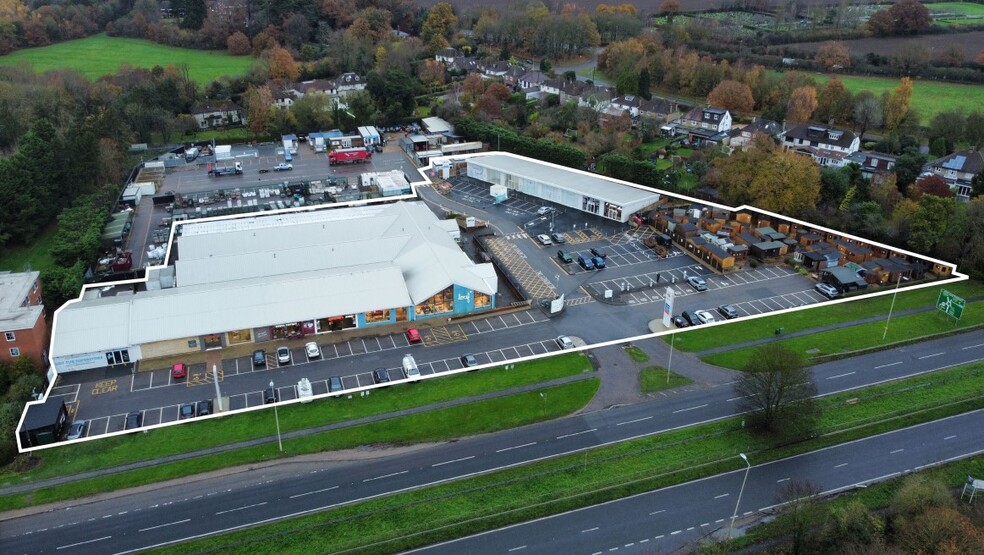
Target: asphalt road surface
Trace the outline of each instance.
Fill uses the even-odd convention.
[[[285,470],[265,469],[200,480],[150,491],[131,492],[111,499],[79,501],[62,508],[3,521],[0,525],[0,553],[94,553],[122,553],[223,532],[327,508],[338,504],[505,467],[729,416],[736,412],[732,389],[726,386],[688,392],[622,408],[589,413],[382,458],[354,463],[297,462]],[[814,375],[821,395],[984,359],[984,343],[978,334],[970,333],[816,366]],[[722,517],[719,511],[700,516],[685,514],[699,525]],[[767,499],[749,500],[748,508],[770,505]],[[966,426],[950,424],[949,434],[962,434]],[[636,541],[635,534],[622,543]]]
[[[559,553],[593,555],[606,554],[669,553],[714,533],[727,535],[731,519],[736,514],[741,518],[770,509],[780,502],[783,487],[791,481],[810,482],[825,492],[836,492],[898,476],[928,466],[984,452],[984,409],[760,465],[752,464],[743,490],[741,485],[746,473],[745,468],[735,471],[481,534],[410,552],[432,554],[548,554]]]

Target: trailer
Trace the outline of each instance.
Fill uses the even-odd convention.
[[[363,163],[367,161],[371,161],[372,153],[364,148],[358,147],[356,148],[339,149],[329,152],[329,165],[335,165],[351,163]]]
[[[241,162],[235,162],[232,167],[226,166],[219,167],[209,164],[208,171],[209,176],[220,177],[224,175],[243,175],[243,168]]]

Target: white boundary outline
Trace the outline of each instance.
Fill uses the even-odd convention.
[[[210,217],[172,222],[166,255],[160,265],[145,267],[145,278],[104,283],[85,284],[77,299],[70,300],[55,311],[49,352],[53,352],[52,348],[60,314],[67,306],[80,301],[88,289],[147,282],[149,270],[166,268],[169,264],[177,226],[185,224],[321,210],[388,203],[401,200],[422,200],[417,194],[417,188],[432,185],[429,175],[437,176],[445,162],[452,164],[462,162],[474,157],[481,157],[494,154],[537,163],[552,169],[603,179],[622,185],[732,212],[744,211],[774,218],[861,242],[951,268],[951,278],[907,287],[912,290],[968,280],[968,275],[958,272],[954,264],[915,253],[747,205],[732,207],[679,194],[651,188],[585,171],[505,152],[492,151],[478,153],[430,158],[430,165],[417,169],[422,180],[409,183],[412,193],[384,198],[231,215]],[[48,445],[24,448],[21,444],[20,431],[29,406],[45,403],[57,380],[57,368],[52,360],[51,367],[53,372],[47,389],[39,399],[26,404],[18,423],[16,436],[19,453],[53,448],[84,441],[89,441],[202,420],[266,409],[268,405],[259,405],[227,413],[215,414],[190,420],[179,420],[68,441],[56,442]],[[658,332],[628,337],[557,352],[526,356],[468,368],[421,376],[417,380],[436,378],[463,372],[549,357],[559,353],[575,352],[664,336],[675,333],[687,333],[685,329]],[[896,291],[894,287],[886,290],[865,295],[779,310],[740,318],[744,321],[815,308],[819,306],[853,301],[862,298],[890,295]],[[382,387],[374,384],[346,390],[346,395]],[[304,399],[304,401],[339,396],[327,393]],[[705,325],[701,328],[733,323],[726,320]],[[279,403],[285,405],[302,401],[298,398]]]

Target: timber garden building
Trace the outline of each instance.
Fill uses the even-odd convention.
[[[399,202],[391,204],[342,208],[186,223],[181,225],[171,255],[174,264],[149,271],[146,285],[116,293],[87,288],[82,299],[66,305],[56,317],[52,358],[58,372],[77,371],[234,345],[308,336],[351,329],[407,323],[430,318],[444,318],[495,308],[498,281],[492,264],[474,264],[453,239],[458,226],[454,220],[440,220],[421,202]]]

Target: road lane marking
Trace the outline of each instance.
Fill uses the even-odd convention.
[[[954,439],[952,438],[958,437],[955,435],[951,435],[943,438],[945,440]]]
[[[593,527],[593,528],[582,530],[581,533],[585,533],[594,531],[599,529],[599,527]]]
[[[835,468],[840,468],[848,465],[848,463],[840,463],[842,464],[835,465],[834,469]]]
[[[896,454],[904,451],[904,449],[898,449],[891,451],[890,454]]]
[[[879,369],[883,368],[897,365],[902,364],[902,361],[899,361],[891,363],[885,364],[873,367],[876,369]]]
[[[105,536],[105,537],[84,541],[62,546],[56,548],[56,550],[59,550],[78,546],[105,540],[110,538],[113,536]]]
[[[928,358],[930,358],[938,356],[945,354],[945,352],[939,352],[932,354],[923,356],[917,358],[920,360]]]
[[[693,407],[673,411],[673,414],[677,414],[677,413],[689,411],[698,409],[703,408],[709,406],[706,403],[701,405]]]
[[[532,442],[524,444],[510,447],[509,447],[497,450],[494,452],[498,453],[521,448],[529,446],[535,445],[538,443],[536,442]]]
[[[637,543],[643,544],[641,543],[645,543],[649,541],[648,537],[647,539],[642,539]]]
[[[679,534],[683,531],[681,530],[678,530],[671,532],[670,536]]]
[[[470,457],[465,457],[457,459],[442,462],[438,463],[432,464],[432,467],[435,467],[453,463],[458,462],[469,460],[475,458],[475,456],[468,456]]]
[[[515,547],[508,550],[510,552],[518,551],[526,548],[527,547],[526,545],[522,545],[522,546]]]
[[[188,518],[190,519],[186,519],[178,521],[165,524],[158,525],[146,528],[140,529],[139,528],[138,532],[143,532],[156,529],[174,525],[178,524],[182,524],[190,521],[192,519]]]
[[[777,483],[781,483],[787,481],[791,480],[790,479],[788,476],[787,478],[785,478],[777,480]]]
[[[591,430],[586,430],[579,432],[564,435],[558,436],[557,435],[556,439],[562,439],[579,435],[596,431],[598,429],[589,429]]]
[[[726,402],[731,402],[737,400],[746,398],[752,396],[750,395],[747,395],[738,397],[731,398],[726,400]]]
[[[338,486],[333,486],[326,488],[317,490],[303,493],[290,496],[289,499],[292,499],[309,495],[314,494],[321,493],[327,491],[333,490],[338,488]]]
[[[665,512],[665,510],[661,510],[657,511],[649,513],[650,515],[650,516],[658,514]]]
[[[714,499],[718,499],[726,497],[730,495],[729,493],[725,493],[725,494],[718,495],[714,497]]]
[[[830,380],[855,374],[857,372],[854,371],[846,373],[827,377],[826,379]]]
[[[980,343],[980,344],[973,345],[962,347],[962,350],[965,350],[975,348],[984,347],[984,343]]]
[[[382,479],[407,473],[409,472],[409,470],[405,470],[405,471],[398,472],[385,475],[376,477],[374,478],[364,479],[363,482],[373,481],[375,480]]]
[[[666,537],[663,535],[659,535],[655,537],[654,536],[654,540],[658,540],[664,538],[662,537]]]
[[[268,502],[260,502],[262,503],[248,505],[241,507],[218,512],[214,513],[216,515],[224,514],[232,512],[243,510],[250,508],[266,505]]]
[[[654,417],[652,416],[647,416],[649,417],[645,417],[628,421],[620,422],[616,424],[616,426],[620,426],[622,425],[635,423],[651,419]]]

